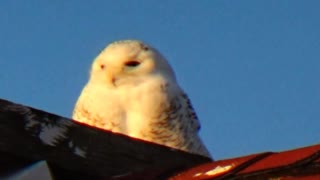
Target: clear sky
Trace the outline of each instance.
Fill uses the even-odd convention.
[[[107,44],[115,40],[128,39],[140,39],[152,45],[161,51],[174,68],[180,84],[188,94],[199,117],[202,125],[201,136],[212,154],[217,160],[266,151],[281,151],[319,143],[320,139],[320,19],[320,1],[314,0],[259,0],[213,0],[191,1],[184,0],[142,1],[109,1],[103,0],[87,1],[83,0],[53,1],[38,1],[32,0],[24,1],[2,0],[0,4],[0,98],[27,105],[70,118],[75,102],[87,80],[90,66],[93,59]]]

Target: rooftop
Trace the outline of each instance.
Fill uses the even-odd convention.
[[[23,179],[34,179],[35,177],[43,179],[89,178],[98,179],[216,179],[292,179],[307,178],[311,179],[320,178],[320,144],[282,152],[264,152],[236,158],[214,161],[208,158],[140,140],[131,138],[127,136],[106,131],[84,125],[63,117],[22,105],[0,99],[0,163],[7,165],[0,167],[0,178],[6,178],[11,177]]]

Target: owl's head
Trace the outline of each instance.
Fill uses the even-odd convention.
[[[169,80],[174,81],[176,79],[173,71],[169,64],[166,60],[157,50],[150,46],[140,41],[134,40],[123,40],[114,42],[107,46],[96,58],[93,63],[91,70],[90,81],[93,81],[101,83],[105,83],[111,86],[115,86],[119,85],[123,83],[138,83],[145,78],[155,76],[160,76],[164,77]]]

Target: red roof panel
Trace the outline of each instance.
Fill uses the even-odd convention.
[[[312,160],[312,155],[320,151],[320,145],[316,145],[314,146],[301,148],[299,149],[291,150],[279,153],[275,153],[270,156],[269,156],[258,162],[249,166],[240,172],[239,174],[247,173],[261,170],[277,168],[287,166],[293,165],[293,166],[300,163],[307,163]],[[319,160],[319,156],[314,158],[317,158],[314,160]],[[311,158],[310,160],[308,159]]]
[[[320,145],[316,145],[282,152],[269,152],[257,154],[236,158],[212,162],[197,166],[171,177],[172,180],[195,179],[230,179],[228,178],[237,179],[279,179],[283,180],[310,179],[320,179]]]

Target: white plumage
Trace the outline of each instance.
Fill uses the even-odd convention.
[[[200,128],[200,124],[187,96],[179,86],[176,80],[174,72],[166,60],[157,50],[146,44],[140,41],[132,40],[126,40],[113,42],[108,46],[97,56],[92,65],[89,81],[84,88],[76,104],[73,114],[73,119],[80,122],[104,129],[160,144],[192,153],[209,157],[211,156],[199,137],[198,132]]]

